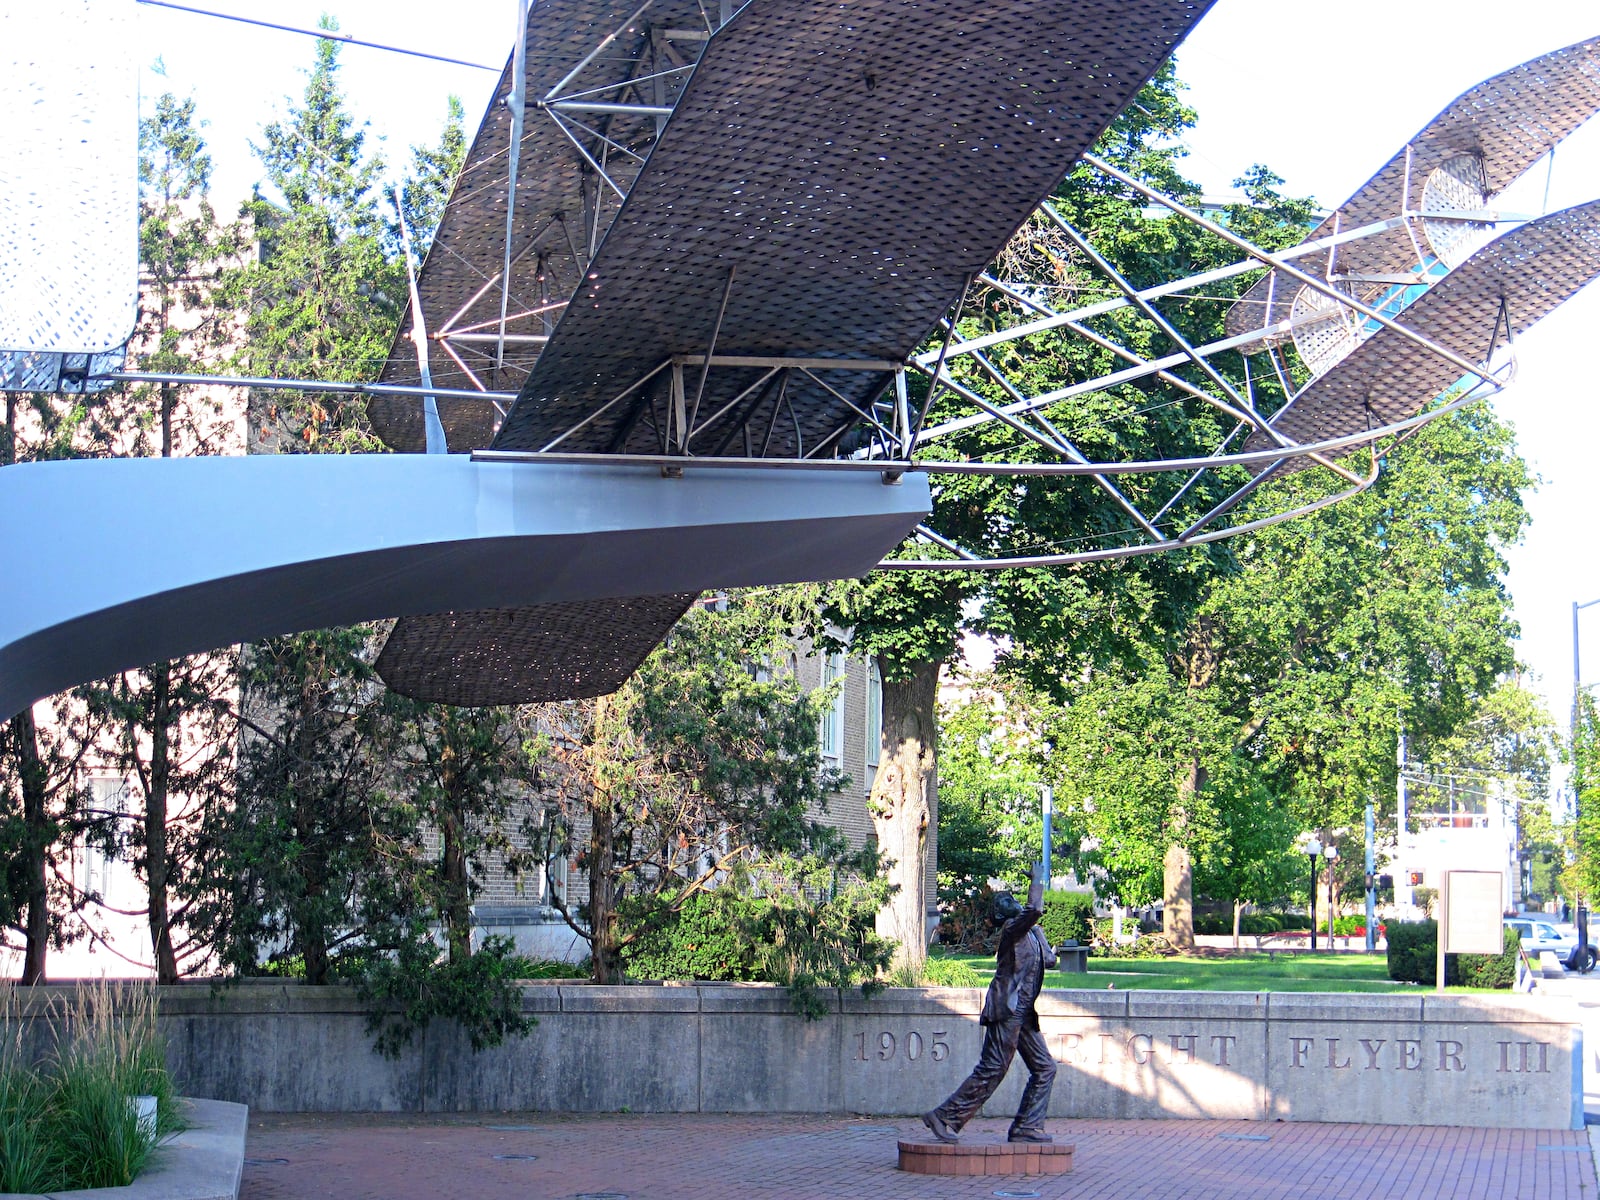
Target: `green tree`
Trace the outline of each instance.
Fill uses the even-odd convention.
[[[1511,668],[1513,626],[1502,581],[1502,548],[1519,536],[1525,518],[1519,495],[1529,480],[1507,430],[1485,406],[1435,422],[1397,452],[1378,485],[1357,498],[1236,540],[1237,569],[1207,582],[1178,641],[1152,637],[1144,658],[1090,672],[1085,681],[1065,683],[1061,716],[1050,732],[1059,756],[1080,766],[1063,785],[1088,792],[1101,863],[1130,901],[1153,898],[1166,852],[1179,843],[1196,859],[1196,874],[1237,901],[1267,894],[1255,886],[1242,891],[1239,872],[1288,830],[1359,828],[1367,799],[1394,792],[1394,742],[1400,720],[1421,749],[1476,742],[1506,749],[1509,707],[1492,699],[1500,676]],[[1292,497],[1309,499],[1324,484],[1307,472],[1280,482]]]
[[[344,381],[374,378],[386,357],[405,294],[404,276],[381,205],[382,159],[364,154],[364,137],[338,85],[339,44],[319,39],[306,88],[283,121],[267,125],[254,149],[263,165],[272,195],[256,197],[247,207],[260,244],[260,261],[243,269],[232,281],[246,317],[242,365],[255,375]],[[345,395],[269,391],[252,396],[252,450],[299,451],[350,451],[382,449],[371,433],[361,399]],[[332,31],[337,25],[325,16],[320,27]]]
[[[557,905],[577,933],[589,941],[595,979],[603,983],[620,981],[625,951],[651,924],[669,919],[697,894],[787,856],[808,876],[824,861],[846,878],[874,873],[875,860],[849,851],[839,834],[816,817],[844,780],[817,757],[818,700],[800,689],[785,665],[793,652],[794,592],[731,594],[722,612],[696,607],[620,691],[582,706],[568,706],[569,719],[552,740],[555,767],[545,790],[556,818],[542,854],[549,860],[572,853],[588,877],[589,896],[579,912],[557,896]]]
[[[1234,773],[1225,786],[1214,787],[1212,800],[1217,810],[1218,837],[1208,853],[1197,859],[1194,874],[1195,893],[1231,903],[1233,911],[1233,936],[1237,948],[1244,905],[1270,903],[1296,892],[1305,865],[1294,840],[1303,829],[1291,804],[1262,784],[1247,767]]]
[[[359,628],[298,635],[258,643],[245,651],[241,670],[239,778],[235,805],[209,814],[207,870],[191,920],[228,969],[249,975],[267,955],[297,963],[308,983],[330,983],[342,952],[369,950],[371,928],[410,915],[396,910],[405,890],[393,883],[397,865],[409,863],[416,826],[404,809],[390,802],[384,752],[390,742],[390,725],[382,709],[384,694],[369,664],[369,630]]]
[[[8,944],[19,938],[23,955],[20,983],[31,985],[45,982],[48,950],[82,938],[86,929],[77,915],[102,897],[80,887],[71,870],[72,846],[81,840],[109,853],[115,844],[116,828],[89,808],[80,782],[84,760],[100,739],[99,723],[87,716],[68,694],[52,699],[49,720],[41,726],[31,706],[0,727],[0,931]]]
[[[1177,639],[1207,580],[1230,565],[1226,546],[1057,570],[1006,571],[981,579],[966,575],[880,574],[835,588],[824,621],[850,632],[850,646],[876,659],[883,679],[884,743],[868,806],[897,891],[879,926],[914,964],[922,959],[925,937],[928,830],[938,822],[936,697],[939,669],[952,656],[962,627],[975,627],[1014,642],[1008,667],[1057,699],[1067,684],[1098,665],[1147,657],[1151,638]],[[1060,477],[1028,479],[951,476],[937,482],[934,526],[963,545],[995,557],[1017,552],[1020,530],[1033,548],[1118,544],[1128,514],[1106,493]],[[1044,416],[1093,456],[1134,458],[1209,453],[1227,432],[1216,411],[1169,381],[1148,378],[1138,384],[1080,395],[1046,408]],[[1219,239],[1179,220],[1151,220],[1143,201],[1084,168],[1056,189],[1053,204],[1124,275],[1138,286],[1234,261],[1237,253]],[[1195,120],[1169,63],[1116,121],[1096,149],[1107,159],[1175,197],[1196,200],[1199,190],[1180,175],[1181,137]],[[1102,375],[1127,364],[1109,348],[1069,330],[1056,330],[995,350],[995,359],[1015,385],[1036,393]],[[1000,274],[1023,285],[1073,295],[1105,291],[1106,284],[1075,245],[1043,216],[1026,223],[1002,255]],[[1310,205],[1278,196],[1271,174],[1258,168],[1244,182],[1251,199],[1229,215],[1239,230],[1274,247],[1296,240],[1309,219]],[[1017,461],[1052,457],[1005,424],[995,423],[926,447],[925,456]],[[1225,307],[1212,298],[1175,297],[1164,303],[1165,316],[1201,343],[1219,331]],[[1092,332],[1151,358],[1161,335],[1126,309],[1090,322]],[[1001,292],[979,287],[962,310],[961,334],[981,334],[1005,322],[1015,303]],[[1220,484],[1208,481],[1192,490],[1170,516],[1179,523],[1221,499]],[[961,364],[962,384],[995,402],[1010,398],[980,364]],[[1127,484],[1135,501],[1149,502],[1158,483],[1144,478]],[[930,420],[953,414],[959,405],[946,394],[933,403]]]
[[[941,909],[972,900],[992,878],[1018,888],[1027,886],[1026,864],[1038,861],[1042,854],[1041,785],[1051,776],[1046,765],[1053,749],[1042,733],[1044,711],[1039,700],[1018,680],[989,674],[972,679],[961,702],[940,707],[941,759],[939,766],[938,886]],[[1055,870],[1079,868],[1077,845],[1081,832],[1074,814],[1064,808],[1053,821]]]
[[[177,982],[181,960],[204,955],[206,948],[183,935],[185,878],[192,867],[201,815],[231,803],[233,772],[235,657],[229,650],[130,671],[79,690],[93,712],[105,715],[115,732],[116,762],[134,779],[142,803],[128,832],[133,864],[145,883],[152,952],[159,983]],[[140,127],[140,247],[143,270],[139,321],[134,340],[137,369],[158,373],[204,373],[227,360],[238,319],[225,300],[224,277],[237,267],[245,245],[240,227],[219,223],[208,194],[211,164],[196,118],[194,102],[163,94]],[[161,456],[218,452],[232,431],[221,402],[213,393],[167,383],[132,386],[109,398],[103,418],[125,454]]]
[[[32,707],[10,717],[0,729],[0,865],[6,895],[0,899],[0,924],[20,936],[23,952],[22,983],[44,982],[48,949],[83,933],[72,917],[86,901],[63,868],[74,840],[92,828],[80,804],[79,767],[100,736],[96,724],[65,696],[53,699],[51,720],[42,728]],[[106,451],[106,436],[99,418],[104,396],[4,392],[3,397],[4,424],[0,429],[0,470],[20,463],[89,456]]]
[[[1600,716],[1593,696],[1585,691],[1580,693],[1575,704],[1570,750],[1571,770],[1569,783],[1575,802],[1575,817],[1573,833],[1575,852],[1574,860],[1562,876],[1563,890],[1592,908],[1600,894]]]
[[[529,866],[512,836],[536,779],[538,765],[549,743],[532,708],[462,708],[422,703],[392,694],[384,698],[389,744],[385,752],[395,771],[395,798],[403,807],[401,820],[432,831],[438,840],[438,854],[420,853],[411,874],[416,902],[410,906],[436,919],[443,928],[450,962],[458,965],[472,954],[472,903],[492,855],[497,865],[518,875]]]

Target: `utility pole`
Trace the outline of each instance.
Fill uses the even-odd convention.
[[[1414,900],[1405,859],[1407,844],[1407,799],[1405,773],[1406,755],[1406,740],[1402,721],[1398,728],[1396,761],[1397,767],[1397,801],[1396,852],[1392,861],[1396,905],[1402,913],[1409,916]]]
[[[1365,892],[1365,948],[1368,953],[1375,952],[1376,926],[1375,827],[1375,804],[1370,800],[1365,806],[1365,855],[1364,866],[1366,887]]]
[[[1584,602],[1572,602],[1573,696],[1570,729],[1573,763],[1570,777],[1573,797],[1574,838],[1580,859],[1584,852],[1581,818],[1582,793],[1587,766],[1579,756],[1581,711],[1581,669],[1579,631],[1579,614],[1580,610],[1600,603],[1600,599]],[[1587,945],[1588,896],[1575,897],[1574,923],[1578,934],[1580,947]]]

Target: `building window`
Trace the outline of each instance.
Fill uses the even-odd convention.
[[[837,762],[842,758],[845,702],[843,680],[845,675],[844,658],[842,654],[830,653],[823,658],[821,684],[825,688],[839,680],[835,695],[821,716],[819,732],[820,752],[824,758]]]
[[[869,659],[868,666],[866,706],[865,761],[868,766],[874,767],[879,763],[882,740],[882,679],[876,659]]]
[[[103,902],[110,898],[113,884],[113,857],[107,854],[102,843],[97,844],[85,839],[81,847],[76,883],[81,892],[94,894]],[[92,777],[89,782],[89,804],[91,816],[101,822],[114,823],[120,835],[121,818],[129,812],[129,783],[121,777]]]
[[[532,886],[529,890],[533,902],[544,907],[552,907],[554,899],[566,900],[569,866],[566,852],[562,847],[558,832],[550,818],[549,810],[541,809],[537,815],[532,848],[535,856],[549,861],[538,861],[532,871]]]

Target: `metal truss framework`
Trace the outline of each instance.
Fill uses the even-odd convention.
[[[972,107],[942,125],[881,94],[869,38],[824,7],[752,0],[736,12],[698,0],[550,0],[533,8],[497,94],[413,291],[410,317],[378,385],[364,387],[376,429],[397,450],[443,449],[423,423],[431,401],[451,444],[484,462],[630,463],[676,479],[689,467],[874,472],[890,483],[909,473],[977,475],[1079,483],[1116,507],[1126,524],[1076,547],[1023,545],[1028,529],[990,529],[973,548],[939,527],[938,506],[913,536],[937,552],[879,562],[887,570],[987,570],[1065,565],[1197,546],[1301,516],[1371,488],[1388,454],[1425,425],[1503,388],[1513,339],[1600,274],[1600,202],[1529,220],[1495,212],[1494,196],[1600,108],[1600,51],[1588,42],[1511,70],[1460,97],[1302,245],[1276,254],[1083,152],[1204,9],[1206,0],[1148,0],[1081,7],[1096,50],[1053,52],[997,26],[953,52],[916,4],[871,0],[857,16],[885,46],[923,37],[952,81],[993,65],[997,76],[971,88]],[[647,647],[673,623],[687,595],[674,591],[602,615],[546,606],[403,617],[392,633],[384,677],[415,696],[481,703],[484,663],[540,656],[602,626]],[[1125,192],[1237,249],[1235,264],[1151,286],[1135,286],[1048,202],[1023,218],[1076,160]],[[1031,382],[1026,359],[1065,338],[1114,359],[1115,369],[1043,389]],[[1130,427],[1159,408],[1215,438],[1168,437],[1151,457],[1132,461],[1106,429]],[[1223,336],[1197,344],[1180,331],[1175,303],[1233,303]],[[1121,53],[1115,95],[1088,96],[1070,54]],[[945,9],[940,19],[1029,23],[1047,0]],[[1050,259],[1057,274],[987,265],[1022,219],[1016,245]],[[1314,467],[1328,482],[1264,491],[1267,481]],[[951,150],[995,152],[988,170],[962,175]],[[815,73],[833,72],[803,104],[792,99]],[[1040,169],[1035,157],[1044,143],[1066,158]],[[1229,284],[1259,274],[1240,300]]]
[[[985,269],[968,278],[942,319],[939,344],[909,357],[851,358],[847,348],[818,344],[811,353],[719,353],[738,274],[660,300],[685,306],[704,333],[701,348],[640,361],[566,420],[547,420],[513,446],[500,433],[508,412],[531,399],[525,382],[589,267],[708,41],[733,15],[732,4],[649,2],[588,17],[589,45],[543,71],[526,63],[527,29],[451,203],[458,214],[494,188],[473,173],[487,161],[500,175],[506,213],[519,211],[516,156],[525,146],[551,160],[551,143],[523,130],[516,78],[540,79],[536,109],[558,135],[584,207],[581,230],[544,194],[533,198],[535,230],[507,222],[499,272],[484,272],[464,303],[455,302],[425,341],[450,359],[433,377],[465,386],[422,388],[400,344],[374,394],[380,431],[398,449],[421,449],[420,394],[438,397],[457,446],[493,443],[496,453],[541,458],[617,455],[675,471],[674,459],[779,460],[790,466],[853,460],[893,476],[905,470],[1082,479],[1116,504],[1128,524],[1088,549],[986,557],[923,525],[917,535],[952,556],[885,560],[884,569],[990,569],[1075,563],[1193,546],[1302,515],[1370,488],[1389,452],[1427,423],[1504,387],[1512,339],[1600,272],[1600,218],[1593,204],[1537,220],[1494,211],[1493,198],[1600,107],[1600,53],[1586,42],[1516,67],[1460,96],[1300,246],[1274,254],[1091,156],[1084,160],[1129,192],[1235,246],[1243,256],[1229,266],[1139,289],[1117,273],[1048,201],[1035,218],[1041,239],[1100,275],[1110,296],[1062,308],[1050,288]],[[1132,418],[1157,380],[1214,414],[1229,430],[1209,452],[1138,462],[1096,455],[1049,415],[1060,404],[1090,395],[1122,401]],[[1125,365],[1044,391],[1030,389],[1015,368],[1042,340],[1079,338]],[[1162,306],[1265,269],[1228,315],[1226,336],[1202,345],[1185,340]],[[1001,425],[1045,461],[939,462],[966,434]],[[1332,477],[1325,495],[1232,517],[1272,477],[1311,466]],[[1004,328],[962,337],[962,310],[980,293],[1010,311]],[[468,233],[447,215],[431,278],[454,281]],[[494,377],[524,383],[521,393],[489,391],[479,371],[492,360]],[[1221,480],[1220,496],[1201,512],[1185,512],[1184,501]],[[1126,480],[1141,475],[1160,478],[1136,500]],[[1150,358],[1129,344],[1166,341],[1168,352]],[[566,260],[544,245],[557,225]],[[493,140],[498,121],[510,130],[502,146]],[[534,254],[533,274],[513,275]]]

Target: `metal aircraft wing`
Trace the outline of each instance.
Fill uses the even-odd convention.
[[[460,298],[429,337],[471,325],[485,338],[492,324],[502,387],[537,353],[491,444],[497,450],[811,458],[835,455],[885,431],[880,409],[889,380],[1023,221],[1126,106],[1208,8],[1209,0],[851,0],[751,0],[711,35],[666,117],[630,108],[638,141],[601,131],[589,142],[559,134],[530,156],[569,181],[519,200],[512,255],[519,289],[514,308],[555,324],[513,348],[498,335],[504,211],[487,198],[505,121],[493,107],[423,272],[423,310],[449,293]],[[528,681],[520,699],[599,694],[619,685],[693,598],[679,593],[609,619],[592,612],[455,613],[403,619],[379,663],[385,678],[432,699],[481,704],[466,661],[500,661],[502,678]],[[546,686],[539,664],[550,628],[578,631],[595,650],[620,642],[643,647],[638,655],[578,654],[593,666]],[[653,47],[666,35],[647,7],[622,25],[608,46]],[[374,423],[395,448],[419,448],[421,420],[393,419],[374,409]],[[451,432],[473,446],[498,418],[487,404]],[[602,6],[569,1],[548,6],[603,26]],[[558,63],[545,70],[565,96],[578,87]],[[449,644],[455,651],[418,666],[420,649]],[[571,265],[583,268],[570,292],[555,287]],[[661,127],[638,166],[647,133],[643,116]],[[590,198],[625,192],[620,208]],[[396,353],[389,378],[403,378],[402,353]]]

